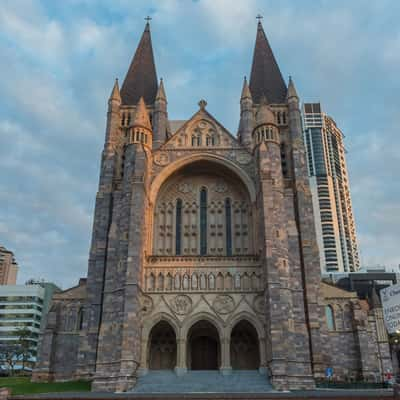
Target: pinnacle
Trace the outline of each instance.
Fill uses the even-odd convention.
[[[247,82],[247,78],[245,77],[244,76],[243,89],[242,87],[241,99],[249,98],[250,99],[252,98],[250,90]]]
[[[163,79],[161,77],[160,81],[160,85],[159,83],[158,90],[156,96],[156,100],[162,100],[166,101],[166,96],[164,87],[163,83]]]
[[[133,121],[132,126],[140,126],[148,129],[151,130],[151,125],[145,102],[142,96],[140,98],[136,108],[135,117]]]
[[[293,81],[291,76],[289,76],[289,81],[287,95],[287,99],[294,97],[298,98],[298,95]]]
[[[112,91],[110,96],[110,100],[115,100],[119,102],[121,102],[120,90],[119,89],[118,78],[116,78]]]

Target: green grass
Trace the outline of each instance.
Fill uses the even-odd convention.
[[[59,382],[39,383],[34,382],[30,382],[30,377],[0,377],[0,387],[9,387],[12,391],[12,395],[33,394],[41,393],[60,392],[82,392],[91,390],[91,383],[86,381]]]

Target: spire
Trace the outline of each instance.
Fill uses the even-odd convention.
[[[250,90],[248,85],[246,76],[245,75],[244,79],[242,91],[241,95],[241,99],[245,99],[247,98],[251,99],[252,98]]]
[[[289,81],[287,93],[287,99],[294,97],[298,98],[297,92],[295,88],[295,86],[291,77],[290,75],[289,77]]]
[[[119,88],[118,79],[116,78],[112,91],[110,96],[109,101],[113,100],[118,102],[121,103],[121,99],[120,92]]]
[[[254,50],[250,81],[250,91],[253,97],[253,102],[258,103],[263,93],[271,103],[284,103],[286,98],[286,85],[283,79],[282,75],[266,36],[261,22],[259,20],[257,31],[256,41]]]
[[[166,96],[163,83],[163,79],[161,77],[160,81],[160,85],[159,83],[158,90],[156,96],[156,100],[162,100],[166,101]]]
[[[153,104],[155,100],[157,91],[158,84],[152,46],[149,21],[147,22],[145,28],[138,46],[124,81],[121,90],[122,103],[126,105],[133,105],[137,103],[142,96],[147,104]]]
[[[150,121],[145,102],[142,96],[140,98],[136,108],[135,116],[133,121],[132,126],[140,126],[145,128],[151,131],[151,125]]]

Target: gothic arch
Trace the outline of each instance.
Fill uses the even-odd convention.
[[[236,314],[228,321],[228,329],[229,329],[226,334],[227,337],[230,337],[233,329],[240,321],[246,321],[252,325],[254,325],[253,326],[257,332],[259,340],[264,340],[265,338],[265,332],[260,322],[256,317],[249,313],[244,311],[243,311]]]
[[[256,189],[254,183],[245,171],[229,160],[220,156],[208,153],[200,153],[192,155],[180,159],[170,164],[161,171],[159,175],[155,178],[151,186],[149,196],[150,203],[154,205],[159,191],[162,185],[173,173],[190,164],[197,161],[209,161],[225,167],[232,172],[242,181],[246,188],[250,197],[251,202],[254,203],[256,199]]]
[[[218,332],[220,343],[225,338],[224,327],[222,322],[216,317],[210,313],[205,312],[201,312],[193,315],[184,321],[181,330],[181,338],[186,339],[189,332],[192,326],[193,326],[198,322],[204,320],[210,323],[215,327]]]
[[[174,318],[170,315],[166,313],[159,313],[147,319],[146,317],[144,320],[142,335],[143,338],[147,340],[153,327],[157,325],[160,321],[164,321],[170,324],[174,331],[177,339],[180,337],[180,329],[179,322]]]

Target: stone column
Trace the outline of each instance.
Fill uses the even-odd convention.
[[[178,376],[181,375],[185,374],[187,371],[187,367],[186,363],[187,357],[186,351],[187,347],[186,339],[182,338],[178,338],[180,339],[177,339],[177,364],[175,368],[175,371]]]
[[[230,356],[230,338],[225,337],[221,339],[221,359],[220,372],[224,375],[228,375],[232,373],[232,370]]]

